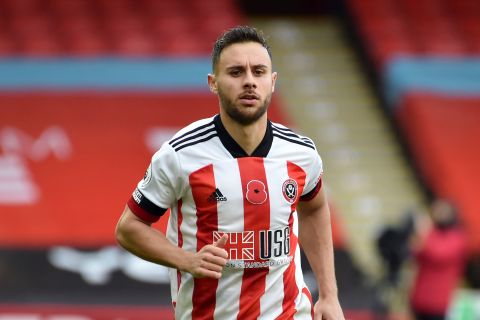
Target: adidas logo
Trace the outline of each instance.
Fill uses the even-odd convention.
[[[216,190],[208,197],[208,201],[210,202],[227,201],[227,199],[221,192],[217,187]]]

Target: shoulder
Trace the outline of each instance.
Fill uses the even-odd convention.
[[[295,132],[289,128],[279,123],[271,122],[272,128],[272,132],[273,136],[279,139],[283,142],[291,145],[297,147],[305,147],[312,150],[316,152],[316,147],[313,141],[308,137],[299,134]]]
[[[177,132],[167,143],[173,150],[178,151],[186,147],[197,144],[210,139],[217,135],[214,122],[214,117],[203,119],[194,122],[188,125]]]

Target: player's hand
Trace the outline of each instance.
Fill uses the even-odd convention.
[[[223,249],[228,239],[228,235],[224,234],[222,237],[212,244],[204,246],[201,250],[193,255],[189,270],[186,271],[190,272],[195,278],[205,278],[203,277],[218,279],[221,277],[222,272],[223,268],[226,264],[228,256],[227,250]]]
[[[320,299],[316,303],[314,307],[314,320],[345,320],[338,298],[330,298]]]

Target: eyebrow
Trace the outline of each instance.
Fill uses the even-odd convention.
[[[245,68],[244,65],[235,65],[225,68],[228,70],[240,69],[244,69]],[[258,68],[266,69],[270,68],[266,65],[262,64],[256,64],[258,65],[253,65],[252,68]]]

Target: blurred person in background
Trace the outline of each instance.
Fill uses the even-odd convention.
[[[453,294],[464,274],[467,257],[467,240],[458,219],[456,208],[451,202],[443,199],[437,199],[430,206],[430,216],[425,219],[418,219],[415,233],[412,238],[411,247],[417,271],[410,297],[411,308],[417,320],[438,320],[445,319]]]
[[[401,279],[401,271],[404,264],[410,257],[410,253],[409,240],[414,232],[415,214],[412,210],[409,210],[404,213],[401,223],[397,225],[387,225],[381,229],[376,243],[378,251],[386,266],[386,273],[383,280],[383,286],[392,287],[396,287],[399,283]]]
[[[211,118],[200,120],[181,130],[155,154],[143,180],[139,182],[117,225],[117,239],[122,246],[143,259],[170,267],[172,300],[176,319],[250,319],[265,318],[335,320],[345,319],[339,303],[334,268],[330,214],[322,182],[323,166],[313,141],[267,119],[267,111],[278,74],[272,71],[271,51],[263,35],[252,27],[236,27],[226,32],[216,41],[212,54],[213,73],[207,76],[210,90],[219,97],[220,113]],[[319,300],[314,304],[302,276],[298,243],[300,243],[310,263],[320,289]],[[166,235],[151,227],[169,208],[171,213]]]

